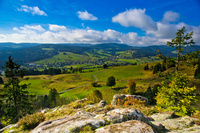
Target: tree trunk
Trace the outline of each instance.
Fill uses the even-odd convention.
[[[178,49],[177,61],[176,70],[177,71],[179,70],[179,66],[180,54],[179,56],[180,52]]]

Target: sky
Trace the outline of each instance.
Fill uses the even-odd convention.
[[[194,33],[193,37],[195,44],[200,45],[200,0],[0,0],[0,42],[29,43],[88,43],[92,44],[107,43],[121,43],[136,46],[165,45],[167,41],[169,41],[175,37],[175,33],[184,26],[186,27],[186,33],[193,31]]]

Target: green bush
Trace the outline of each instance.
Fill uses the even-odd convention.
[[[94,87],[97,87],[98,85],[96,81],[95,81],[90,84]]]
[[[158,89],[159,91],[157,94],[156,98],[157,102],[157,108],[159,109],[161,108],[169,110],[174,111],[179,115],[183,116],[184,115],[191,115],[194,111],[194,110],[191,105],[191,103],[195,101],[196,98],[195,97],[194,93],[196,89],[196,87],[191,87],[191,88],[187,86],[189,81],[187,77],[179,72],[177,72],[173,75],[172,76],[170,80],[172,82],[169,84],[165,82],[162,83],[162,87]]]
[[[28,115],[27,115],[20,119],[18,123],[19,125],[20,126],[21,126],[23,130],[29,130],[33,129],[37,126],[46,119],[45,118],[45,117],[43,113],[34,113],[36,114]]]
[[[126,88],[126,93],[131,94],[131,95],[135,94],[136,90],[136,84],[134,80],[132,79],[130,79],[127,84],[128,86],[127,90]]]
[[[200,79],[200,63],[199,63],[196,70],[195,71],[194,78],[199,79]]]
[[[93,102],[94,103],[98,103],[99,102],[103,99],[102,94],[99,90],[94,90],[89,96],[89,100]]]

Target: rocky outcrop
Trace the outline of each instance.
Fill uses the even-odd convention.
[[[85,115],[81,114],[83,115],[77,115],[70,117],[68,116],[64,118],[51,121],[46,121],[37,126],[31,133],[58,133],[63,132],[67,133],[74,132],[79,132],[82,128],[86,126],[90,126],[93,129],[95,129],[106,124],[106,122],[102,119],[96,119],[92,117],[89,115]]]
[[[0,128],[0,133],[1,133],[12,128],[13,126],[14,128],[14,124],[10,124],[12,125],[9,125],[1,129]]]
[[[151,118],[155,121],[163,121],[169,119],[176,118],[177,117],[174,112],[165,112],[163,113],[157,113],[150,116],[150,118]]]
[[[73,116],[67,116],[64,118],[51,121],[46,121],[42,123],[31,132],[33,133],[37,133],[62,132],[68,133],[69,132],[79,132],[82,128],[86,126],[90,126],[93,130],[99,127],[104,125],[104,126],[110,123],[120,123],[131,120],[136,120],[141,121],[145,123],[150,124],[149,119],[145,116],[139,111],[134,109],[122,108],[118,108],[120,109],[115,109],[110,111],[105,114],[102,114],[96,115],[93,113],[81,111],[79,111]]]
[[[96,130],[96,133],[154,133],[153,129],[152,128],[152,127],[145,123],[135,120],[131,120],[131,121],[124,122],[119,124],[114,124],[100,128]]]
[[[98,105],[98,107],[103,107],[107,105],[107,104],[105,100],[101,100]]]
[[[189,133],[187,132],[199,133],[200,131],[200,125],[195,124],[195,122],[199,123],[200,121],[199,119],[193,118],[188,116],[182,117],[178,117],[173,114],[175,113],[169,112],[165,113],[160,113],[154,114],[149,117],[151,117],[153,121],[150,122],[156,126],[161,130],[170,132],[175,133]]]
[[[152,132],[161,133],[167,132],[178,133],[189,133],[187,132],[200,133],[200,120],[195,118],[188,117],[178,117],[172,112],[162,113],[158,113],[147,117],[139,111],[133,108],[117,108],[120,106],[115,106],[111,108],[108,106],[105,107],[99,106],[97,104],[87,105],[84,102],[84,107],[72,110],[77,112],[72,116],[67,116],[58,119],[46,121],[39,124],[36,128],[31,131],[31,133],[58,133],[62,132],[66,133],[83,131],[84,132],[88,132],[88,130],[92,132],[103,133],[123,132],[136,133],[154,133]],[[44,113],[48,115],[52,113],[60,113],[59,111],[63,109],[72,109],[70,108],[60,107],[56,107],[56,108],[44,110],[43,114]],[[9,132],[11,131],[16,132],[18,127],[20,126],[10,125],[0,130],[0,132]],[[76,101],[77,103],[87,101],[87,99]],[[99,104],[103,104],[106,102],[102,101]],[[124,94],[119,96],[126,97]]]
[[[112,110],[106,113],[108,114],[103,118],[106,119],[108,121],[109,121],[113,123],[119,123],[124,122],[130,120],[138,120],[146,123],[149,124],[149,119],[139,111],[134,109],[124,108],[120,108]]]
[[[196,118],[192,118],[188,116],[186,116],[184,117],[177,118],[171,119],[167,119],[163,121],[159,121],[159,122],[157,120],[157,124],[158,123],[162,124],[167,130],[180,130],[194,126]],[[154,123],[154,121],[151,122]]]
[[[146,106],[148,103],[148,99],[145,97],[143,97],[139,95],[129,95],[121,94],[117,94],[113,96],[113,99],[111,103],[112,105],[116,105],[118,100],[118,99],[123,100],[126,98],[128,99],[129,98],[137,98],[139,100],[145,101]]]

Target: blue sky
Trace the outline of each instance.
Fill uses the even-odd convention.
[[[200,0],[144,0],[0,0],[0,42],[12,42],[19,43],[23,42],[38,43],[89,43],[93,44],[102,43],[123,43],[136,46],[163,45],[174,37],[176,30],[185,26],[188,32],[194,31],[194,35],[193,38],[197,45],[200,45]]]

